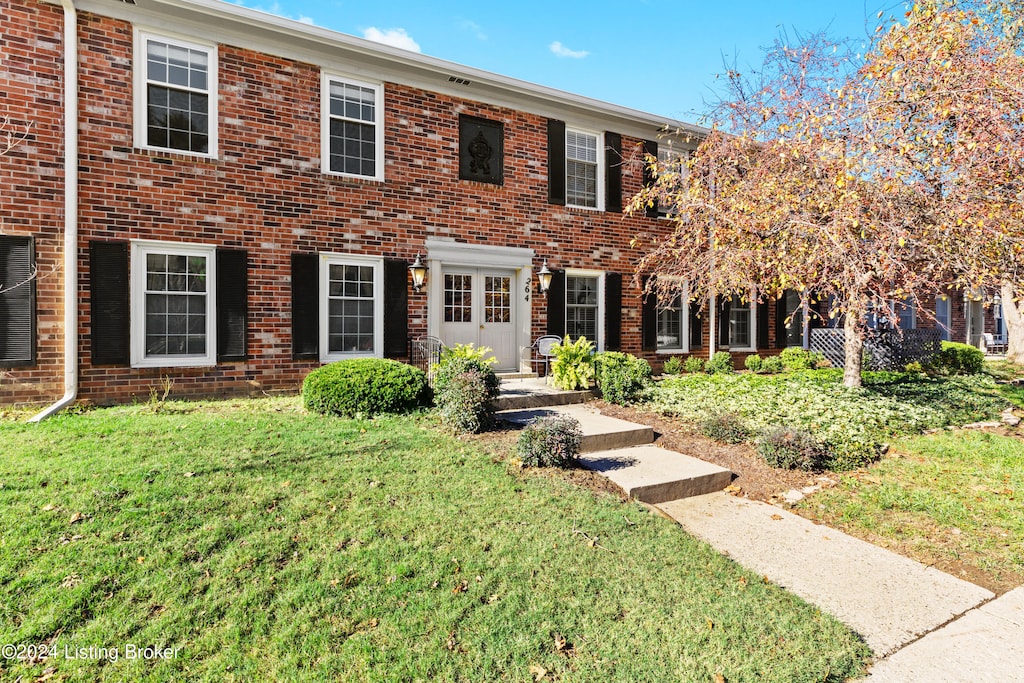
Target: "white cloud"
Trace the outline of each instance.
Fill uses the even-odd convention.
[[[402,28],[382,30],[375,27],[369,27],[363,31],[363,37],[372,41],[419,53],[421,50],[420,45]]]
[[[479,41],[487,41],[487,36],[483,31],[480,25],[471,20],[462,20],[459,24],[460,29],[473,34]]]
[[[555,41],[548,46],[552,53],[559,57],[571,58],[576,59],[581,59],[586,57],[590,54],[589,51],[576,51],[568,48],[558,41]]]

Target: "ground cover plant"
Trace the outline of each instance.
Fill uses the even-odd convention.
[[[862,671],[866,647],[838,622],[748,572],[637,505],[576,488],[559,478],[512,472],[477,445],[444,434],[431,414],[351,420],[306,413],[297,398],[208,403],[167,402],[158,413],[143,405],[60,416],[40,425],[0,422],[0,642],[53,645],[61,655],[34,662],[0,659],[0,680],[67,680],[343,680],[350,681],[535,679],[539,670],[560,681],[714,680],[741,681],[841,681]],[[129,644],[178,649],[177,656],[161,660],[65,658],[63,648],[122,648]]]
[[[842,387],[842,372],[835,370],[817,370],[774,375],[742,374],[690,375],[667,378],[653,389],[649,408],[697,426],[709,415],[732,413],[755,435],[782,427],[805,430],[827,447],[831,455],[828,465],[835,469],[848,469],[866,464],[882,453],[885,444],[898,435],[918,434],[928,429],[995,418],[1010,404],[1000,394],[1001,389],[988,375],[930,377],[916,373],[865,372],[863,388]]]
[[[799,513],[894,550],[1002,593],[1024,582],[1024,441],[1012,436],[969,430],[905,438],[894,444],[893,457],[887,457],[868,470],[842,476],[836,487],[819,492],[799,504]]]

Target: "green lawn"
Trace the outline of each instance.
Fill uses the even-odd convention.
[[[968,565],[987,575],[987,583],[996,588],[1010,588],[1024,581],[1024,440],[972,430],[908,438],[894,445],[894,457],[885,458],[867,472],[843,476],[837,488],[825,490],[803,501],[798,508],[804,514],[857,535],[894,544],[925,563],[947,565],[952,572],[957,564]]]
[[[292,398],[212,403],[173,403],[104,409],[58,417],[39,426],[0,421],[0,644],[46,644],[58,655],[35,663],[0,658],[0,680],[53,674],[51,680],[267,680],[438,681],[531,680],[545,669],[545,680],[584,681],[763,681],[841,681],[861,671],[868,649],[840,623],[746,571],[640,506],[575,488],[560,479],[510,473],[477,445],[441,434],[428,416],[356,421],[308,415]],[[127,645],[178,649],[177,656],[162,660],[125,659]],[[64,652],[106,647],[106,658],[66,658]]]

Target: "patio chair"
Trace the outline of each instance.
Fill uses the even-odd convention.
[[[550,360],[555,356],[553,348],[562,342],[562,337],[555,335],[544,335],[535,340],[531,346],[526,348],[530,353],[529,363],[536,369],[538,366],[543,365],[545,371],[543,376],[550,374]]]
[[[983,350],[985,353],[994,355],[1005,354],[1007,345],[1005,339],[1002,335],[995,335],[991,333],[985,333],[981,334]]]

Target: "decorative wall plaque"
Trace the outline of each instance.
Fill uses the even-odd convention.
[[[504,156],[503,143],[503,123],[460,114],[459,121],[459,179],[502,185]]]

